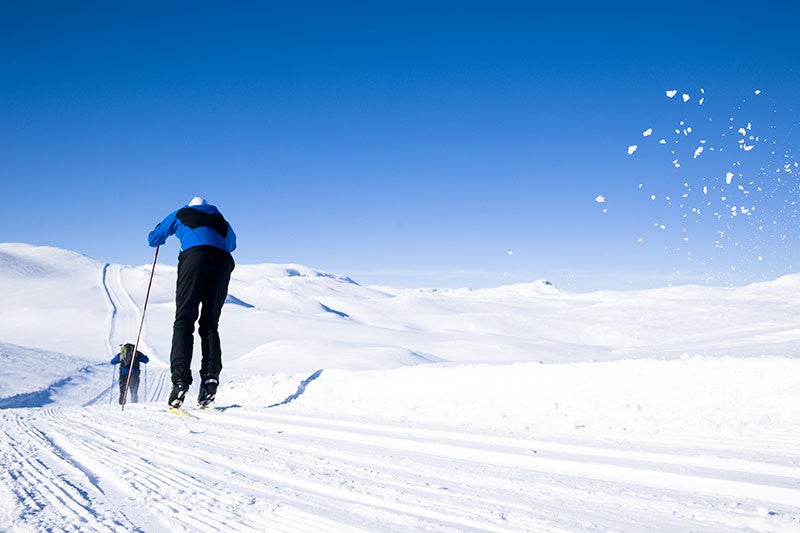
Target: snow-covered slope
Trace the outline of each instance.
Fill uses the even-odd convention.
[[[0,530],[55,530],[73,523],[76,530],[211,531],[564,531],[587,530],[642,531],[793,531],[800,530],[800,311],[795,302],[800,275],[740,288],[682,287],[643,291],[573,294],[541,281],[483,290],[407,290],[361,286],[350,278],[298,265],[240,265],[235,269],[221,325],[225,366],[215,411],[190,411],[186,418],[165,411],[176,269],[158,264],[140,346],[153,360],[146,368],[142,403],[118,409],[111,357],[119,343],[135,340],[151,268],[102,263],[65,250],[0,243],[0,364]]]
[[[0,292],[3,296],[3,304],[0,308],[0,340],[17,344],[92,358],[91,354],[103,353],[106,336],[107,299],[101,289],[104,272],[103,264],[76,253],[49,247],[36,247],[20,244],[5,244],[0,247]]]
[[[654,290],[576,294],[563,291],[543,281],[482,290],[399,290],[359,286],[352,279],[296,265],[239,265],[234,272],[221,324],[226,369],[242,374],[304,371],[325,368],[363,369],[390,368],[431,361],[465,363],[533,361],[568,362],[642,357],[675,358],[686,353],[708,355],[797,355],[800,351],[800,336],[796,335],[800,310],[790,296],[800,290],[800,275],[741,288],[681,287]],[[0,310],[0,340],[22,346],[55,351],[99,362],[109,359],[120,343],[135,339],[147,287],[150,265],[135,267],[106,264],[67,251],[16,244],[0,244],[0,287],[5,303]],[[168,359],[174,304],[175,267],[157,265],[143,336],[143,348],[160,364]]]

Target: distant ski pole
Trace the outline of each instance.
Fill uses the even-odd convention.
[[[116,370],[116,365],[112,365],[112,381],[110,391],[109,404],[113,403],[113,399],[114,395],[115,385],[117,381]]]
[[[139,329],[137,335],[131,360],[127,379],[121,403],[121,410],[124,411],[128,389],[134,365],[138,351],[138,347],[142,331],[150,293],[157,261],[159,249],[161,247],[156,247],[154,258],[144,303],[142,310],[142,314]]]

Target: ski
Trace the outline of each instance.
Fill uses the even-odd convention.
[[[170,407],[168,411],[170,413],[175,414],[182,417],[196,418],[197,417],[189,413],[184,409],[179,407]]]
[[[189,411],[213,411],[222,412],[228,409],[241,407],[238,405],[234,405],[221,407],[212,404],[204,405],[199,404],[192,407],[168,407],[167,412],[173,414],[183,417],[197,419],[198,417]],[[146,410],[147,406],[141,407]]]

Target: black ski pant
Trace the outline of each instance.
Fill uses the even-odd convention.
[[[184,251],[179,255],[176,295],[176,309],[170,358],[172,383],[188,387],[192,382],[191,367],[194,327],[196,321],[201,343],[202,360],[200,372],[201,380],[209,378],[218,378],[222,368],[222,354],[218,328],[222,307],[226,298],[231,274],[234,268],[234,262],[231,254],[224,250],[211,246],[197,246]]]
[[[120,372],[119,381],[120,394],[119,399],[119,403],[122,404],[126,386],[128,387],[128,392],[126,398],[126,403],[138,403],[138,392],[140,377],[138,372],[133,372],[130,376],[130,380],[128,380],[128,374]]]

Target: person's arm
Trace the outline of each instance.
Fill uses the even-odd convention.
[[[148,242],[151,247],[156,247],[164,244],[169,236],[174,234],[176,230],[176,223],[177,219],[176,217],[177,211],[170,214],[151,231],[148,237]]]
[[[140,352],[138,352],[138,358],[141,363],[147,364],[149,361],[149,360],[148,356]]]
[[[119,354],[116,354],[114,358],[108,363],[110,364],[118,364],[119,362]]]

